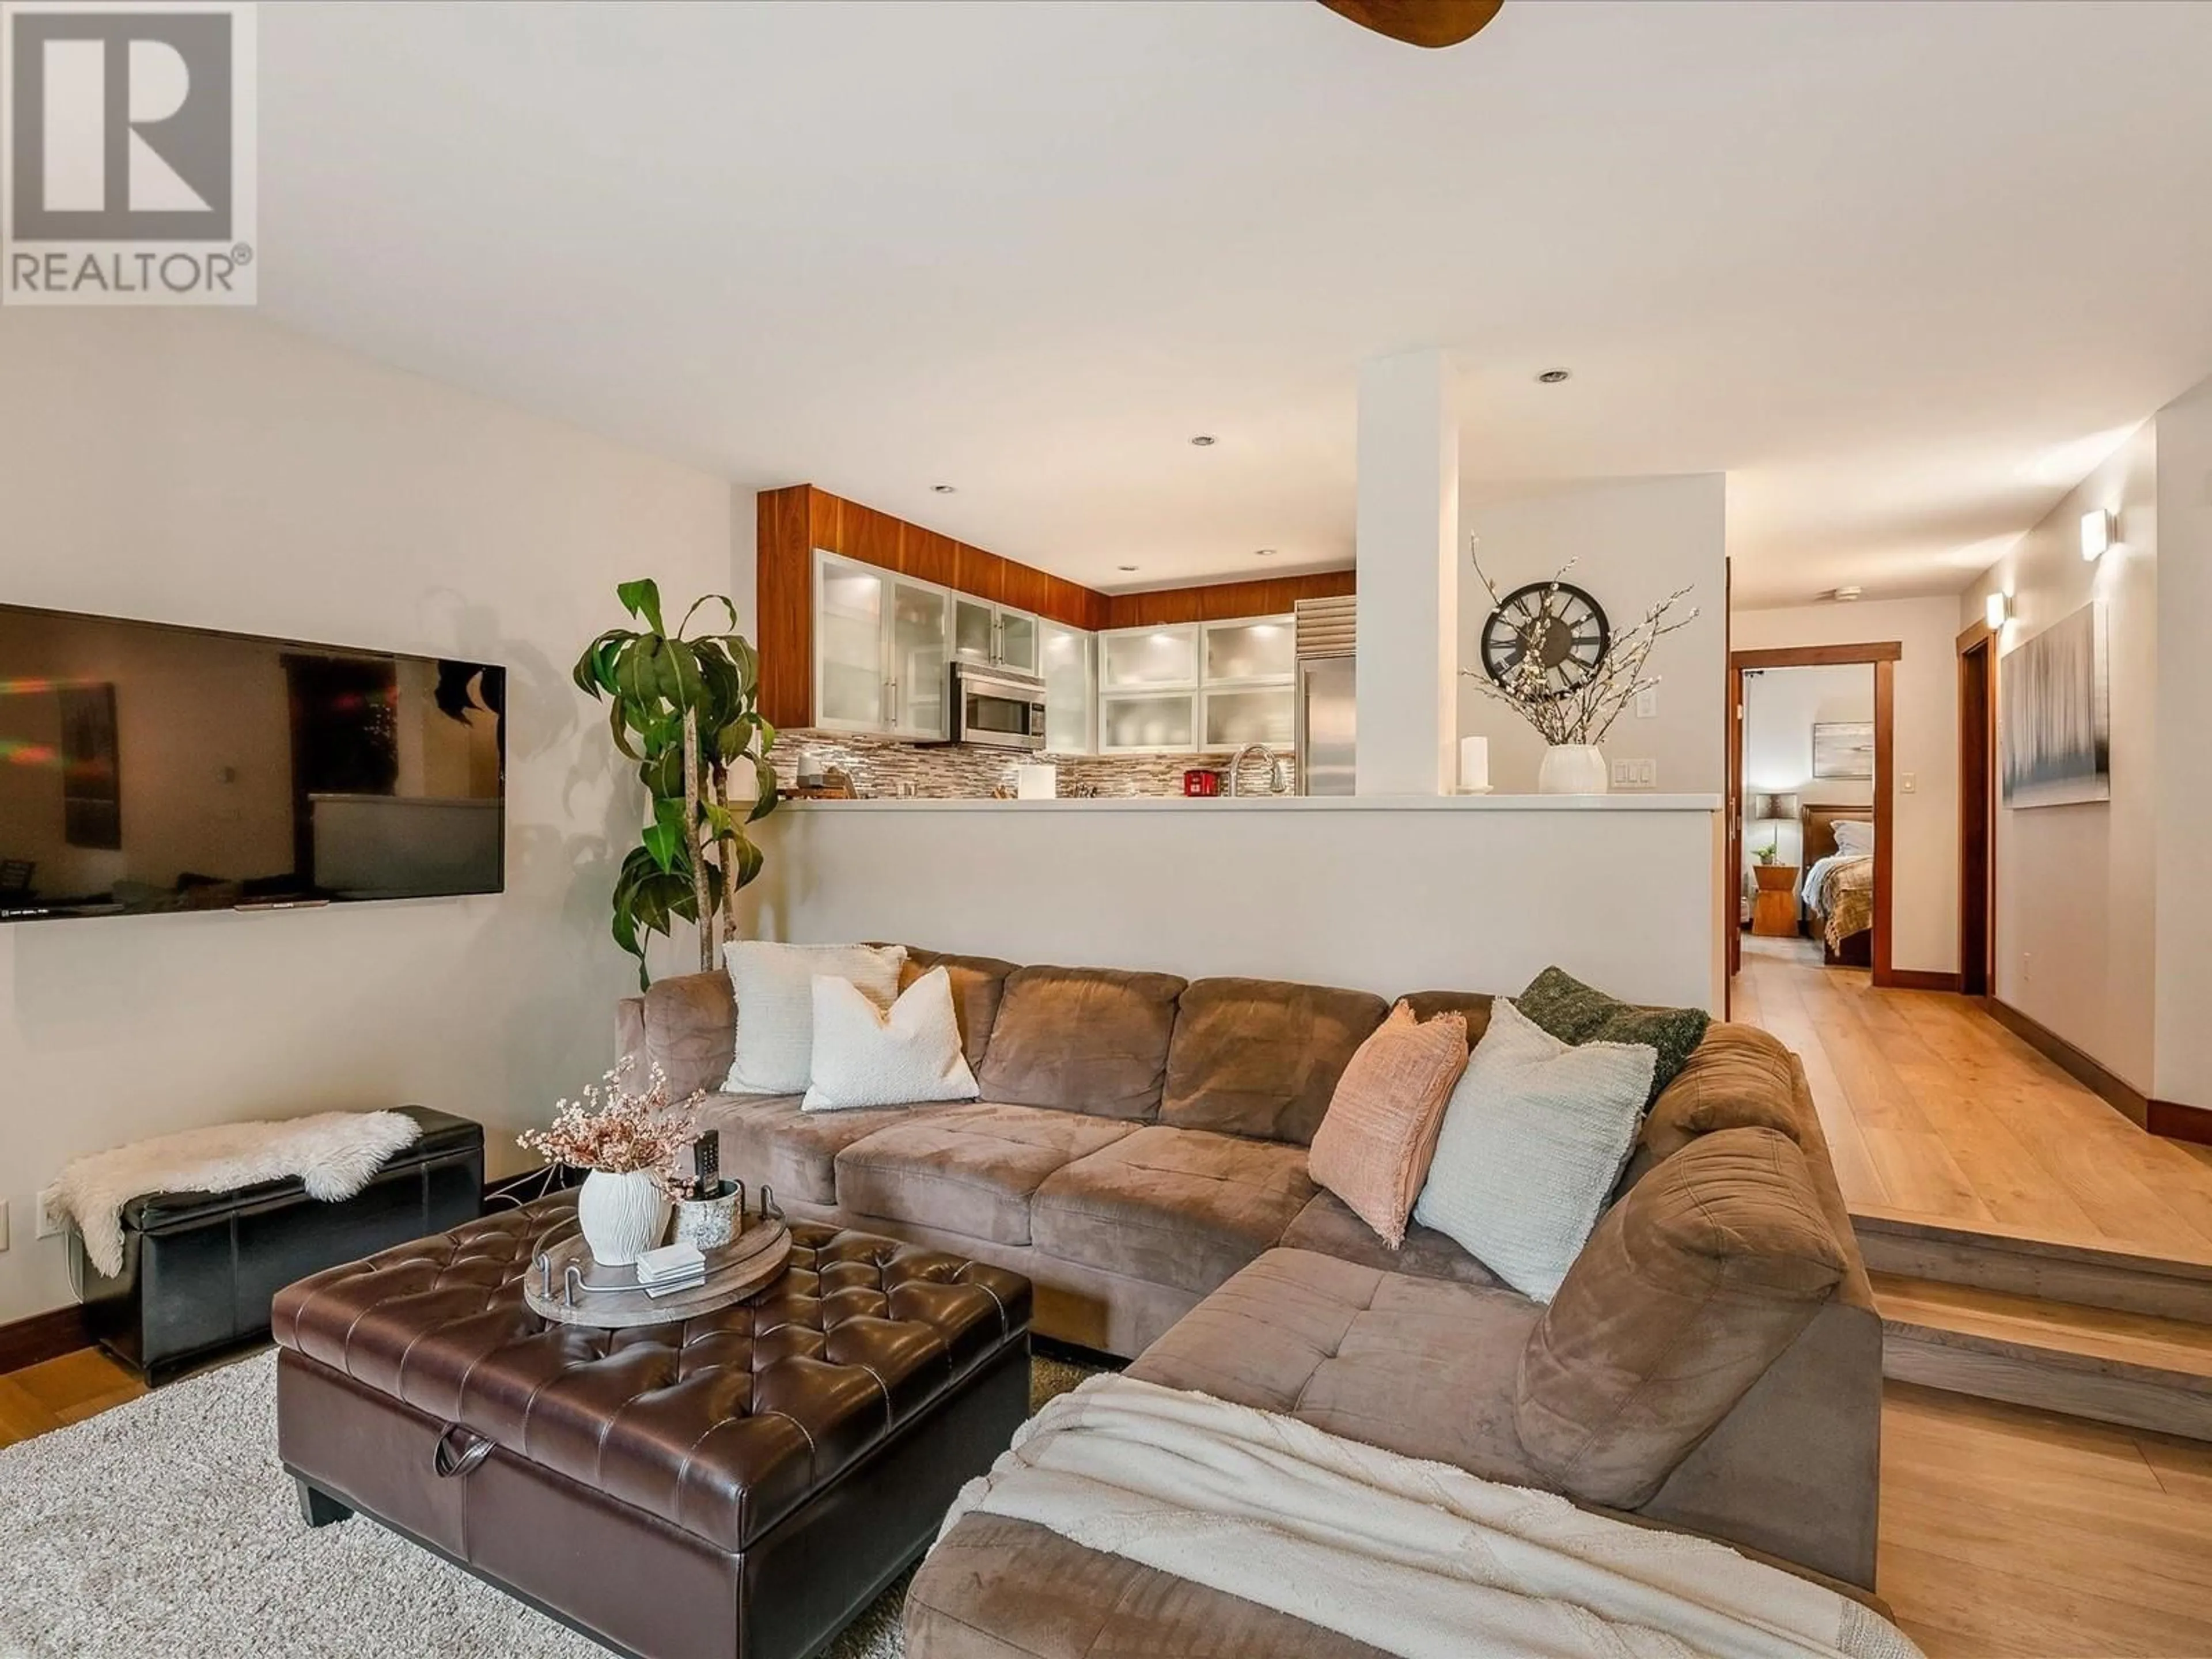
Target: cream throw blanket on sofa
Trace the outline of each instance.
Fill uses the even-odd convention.
[[[1118,1376],[1103,1376],[1053,1401],[1018,1432],[1012,1449],[958,1496],[945,1527],[974,1510],[1037,1523],[1087,1547],[1125,1557],[1411,1659],[1918,1659],[1915,1645],[1864,1605],[1711,1541],[1588,1514],[1554,1495],[1512,1487],[1333,1436],[1293,1419]]]
[[[405,1113],[381,1110],[366,1113],[332,1112],[285,1121],[222,1124],[187,1130],[80,1158],[65,1166],[55,1182],[59,1201],[75,1218],[93,1264],[106,1276],[119,1273],[124,1258],[120,1212],[129,1200],[145,1194],[193,1191],[223,1192],[264,1182],[299,1176],[310,1197],[338,1202],[359,1194],[389,1158],[417,1140],[421,1125]]]

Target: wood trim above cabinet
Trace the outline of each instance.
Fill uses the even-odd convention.
[[[756,642],[760,659],[759,707],[763,717],[778,727],[805,727],[812,722],[813,594],[811,547],[823,526],[818,514],[822,501],[840,505],[804,484],[757,495],[757,525]]]
[[[1106,596],[1107,628],[1170,626],[1181,623],[1286,615],[1298,600],[1346,596],[1356,592],[1356,572],[1346,570],[1281,578],[1244,580]]]
[[[813,550],[818,548],[1091,633],[1118,628],[1288,614],[1297,599],[1349,594],[1355,590],[1353,571],[1214,584],[1112,596],[803,483],[757,495],[757,641],[761,657],[761,713],[779,728],[804,728],[812,725]]]

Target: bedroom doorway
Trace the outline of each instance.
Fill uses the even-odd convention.
[[[1738,873],[1746,913],[1731,935],[1731,969],[1740,968],[1744,939],[1758,939],[1761,951],[1800,953],[1810,963],[1866,968],[1876,986],[1894,984],[1891,951],[1893,896],[1894,677],[1900,641],[1750,650],[1730,653],[1729,798],[1741,805],[1733,828],[1744,850]]]
[[[1995,992],[1995,817],[1996,804],[1996,684],[1999,641],[1987,623],[1978,623],[1959,636],[1958,647],[1960,738],[1960,988],[1966,995],[1986,996]]]

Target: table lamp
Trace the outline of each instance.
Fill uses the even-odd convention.
[[[1795,821],[1800,815],[1800,796],[1796,791],[1782,792],[1754,792],[1750,795],[1748,817],[1757,824],[1778,826],[1783,823]],[[1778,830],[1771,836],[1769,845],[1759,856],[1761,863],[1774,863],[1778,857]]]

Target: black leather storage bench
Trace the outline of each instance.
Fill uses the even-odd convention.
[[[120,1273],[109,1278],[91,1264],[76,1227],[68,1229],[69,1267],[88,1330],[101,1347],[155,1384],[226,1349],[268,1337],[275,1292],[301,1277],[474,1220],[482,1212],[484,1145],[481,1124],[427,1108],[401,1107],[423,1127],[416,1143],[392,1158],[359,1194],[337,1204],[312,1199],[297,1178],[261,1183],[223,1193],[172,1192],[134,1197],[123,1209],[124,1257]]]

